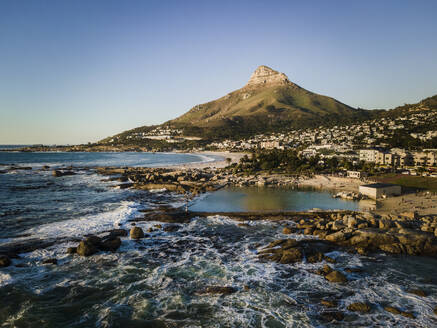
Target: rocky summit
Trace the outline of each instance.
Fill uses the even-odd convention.
[[[246,86],[246,88],[262,86],[268,85],[272,85],[291,84],[288,78],[285,74],[274,70],[267,66],[261,65],[254,72],[251,76]]]

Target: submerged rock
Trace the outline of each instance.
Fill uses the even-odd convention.
[[[408,290],[408,294],[409,293],[422,297],[426,297],[427,296],[425,292],[423,290],[417,289],[412,289]]]
[[[130,238],[133,239],[139,239],[144,238],[144,234],[143,230],[139,227],[135,227],[137,226],[133,227],[132,227],[130,231]]]
[[[359,302],[354,302],[356,303],[352,303],[346,307],[350,311],[357,312],[366,313],[370,312],[370,308],[371,309],[369,305],[365,303]]]
[[[337,306],[337,302],[333,300],[327,300],[323,299],[325,300],[321,300],[321,304],[326,307],[335,307]]]
[[[209,286],[197,292],[197,294],[201,294],[199,295],[206,294],[215,294],[228,295],[236,292],[237,290],[236,288],[229,286]]]
[[[388,306],[384,307],[384,308],[386,311],[391,313],[394,314],[398,315],[401,314],[401,311],[398,309],[394,307]]]
[[[10,265],[11,263],[11,261],[9,257],[5,255],[0,255],[0,267],[6,267]]]
[[[326,322],[337,321],[342,321],[344,318],[344,313],[340,311],[324,311],[320,314],[320,318],[324,321]]]

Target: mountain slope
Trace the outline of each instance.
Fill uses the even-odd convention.
[[[315,125],[331,120],[335,121],[340,120],[355,119],[368,115],[367,111],[355,109],[329,97],[313,93],[289,81],[287,76],[266,66],[260,66],[255,71],[248,82],[244,87],[216,100],[194,107],[183,115],[166,123],[171,126],[184,127],[189,131],[196,131],[189,127],[195,127],[199,130],[207,133],[209,129],[226,131],[228,127],[234,128],[238,127],[242,129],[238,133],[246,133],[265,132],[271,129],[294,128]]]

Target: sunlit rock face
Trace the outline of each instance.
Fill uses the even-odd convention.
[[[290,83],[287,76],[283,73],[274,70],[266,66],[262,65],[257,68],[251,76],[246,86],[248,87],[277,84],[286,84]]]

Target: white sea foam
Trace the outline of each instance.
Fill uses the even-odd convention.
[[[55,237],[69,237],[82,236],[86,234],[98,233],[102,231],[118,227],[123,224],[128,220],[138,215],[139,204],[128,201],[122,201],[119,207],[111,211],[87,216],[83,218],[69,220],[47,224],[33,228],[25,232],[31,234],[46,238]]]

